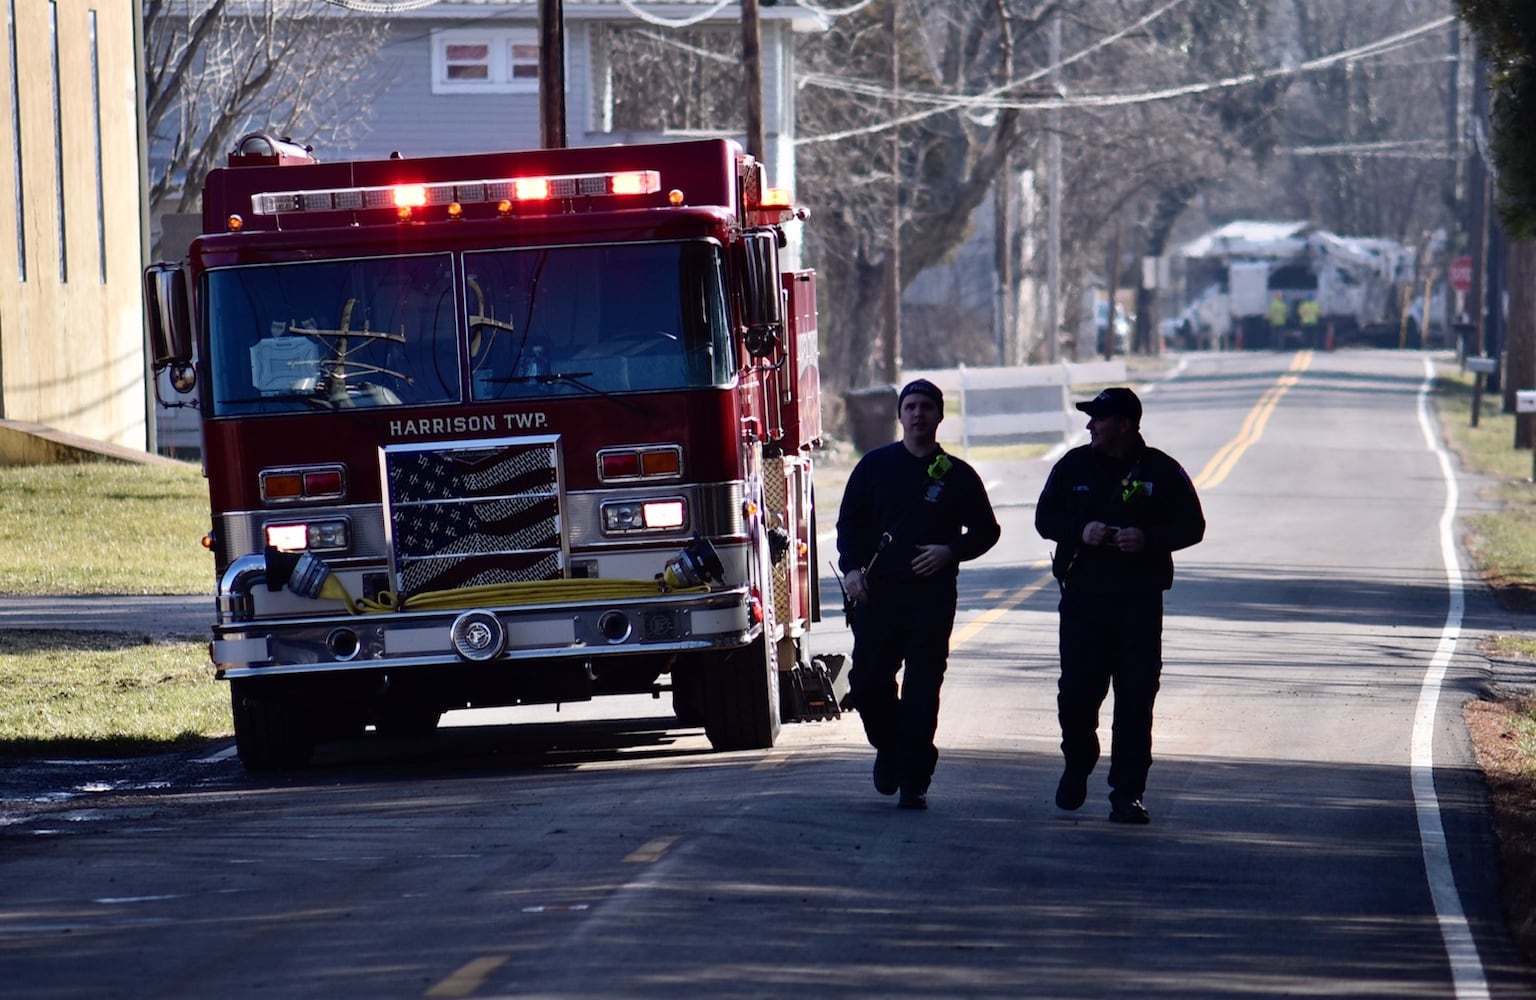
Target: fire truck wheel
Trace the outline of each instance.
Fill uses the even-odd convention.
[[[771,748],[776,741],[780,729],[779,680],[777,666],[768,653],[769,645],[761,634],[752,644],[724,655],[716,662],[701,669],[701,690],[705,732],[713,748],[720,751]]]
[[[308,713],[300,702],[269,685],[260,688],[240,680],[231,681],[231,697],[238,755],[245,769],[254,772],[299,768],[308,764],[313,754],[315,741]]]
[[[696,668],[674,665],[671,672],[672,699],[673,711],[680,726],[692,728],[703,727],[705,720],[700,672]]]

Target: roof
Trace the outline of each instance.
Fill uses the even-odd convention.
[[[1260,257],[1293,256],[1301,252],[1306,245],[1307,222],[1233,221],[1176,248],[1175,255],[1187,258],[1238,256]]]

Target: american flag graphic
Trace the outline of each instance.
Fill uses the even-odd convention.
[[[553,440],[528,441],[385,449],[388,518],[393,538],[397,593],[402,599],[416,594],[481,585],[558,579],[564,575],[557,447]]]

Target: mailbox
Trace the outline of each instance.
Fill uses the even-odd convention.
[[[1495,374],[1498,370],[1499,362],[1498,358],[1480,357],[1468,357],[1465,363],[1467,370],[1475,374]]]
[[[1530,413],[1536,413],[1536,390],[1518,390],[1516,393],[1516,412],[1521,414]]]

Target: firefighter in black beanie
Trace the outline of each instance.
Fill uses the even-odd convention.
[[[1202,541],[1206,524],[1195,488],[1181,466],[1168,455],[1147,445],[1139,430],[1143,407],[1132,389],[1115,386],[1076,406],[1089,415],[1090,443],[1067,452],[1052,469],[1035,510],[1039,534],[1056,542],[1052,569],[1063,591],[1060,601],[1058,711],[1065,767],[1054,797],[1057,807],[1073,811],[1085,802],[1087,783],[1101,752],[1097,734],[1099,710],[1112,685],[1115,694],[1109,779],[1112,822],[1139,824],[1150,822],[1142,800],[1151,763],[1153,705],[1160,685],[1163,593],[1173,585],[1173,552]]]
[[[933,383],[919,378],[899,392],[898,413],[903,439],[870,451],[858,462],[847,483],[837,523],[839,561],[845,592],[852,603],[853,651],[849,677],[851,705],[859,712],[867,736],[876,753],[873,776],[876,790],[887,796],[900,792],[899,807],[923,810],[938,754],[934,743],[942,684],[956,609],[958,563],[979,557],[996,543],[1001,533],[982,481],[970,465],[945,453],[935,438],[943,413],[943,394]],[[897,672],[906,667],[898,691]]]

